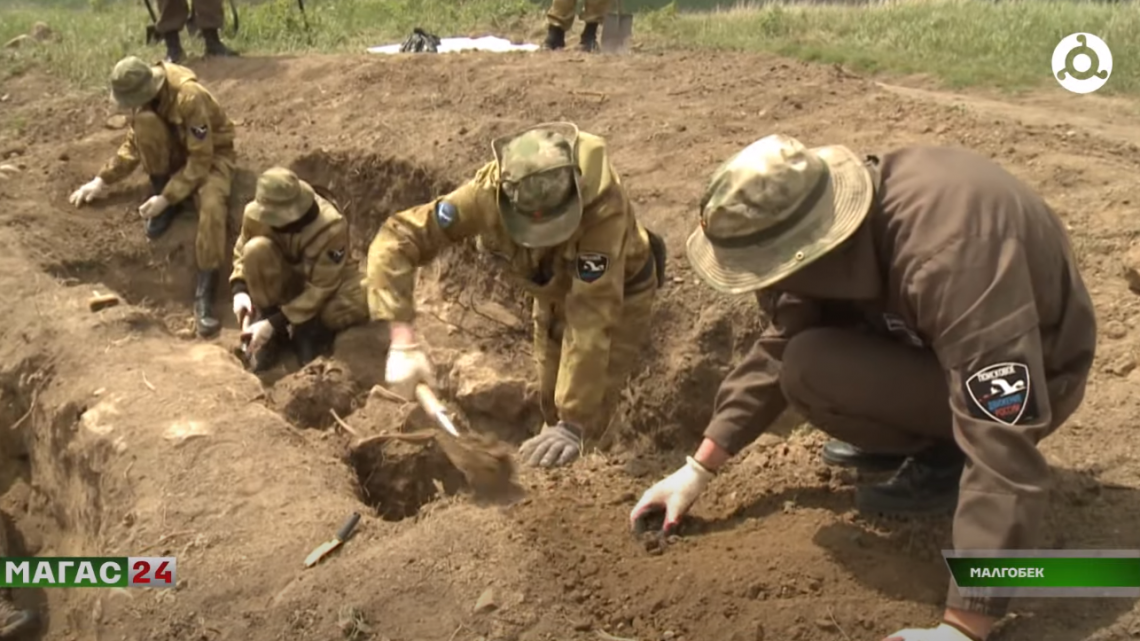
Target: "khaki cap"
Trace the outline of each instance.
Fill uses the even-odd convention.
[[[525,247],[551,247],[567,241],[578,230],[582,217],[582,210],[577,153],[578,127],[570,123],[548,123],[536,126],[519,134],[496,139],[492,145],[499,171],[500,185],[498,200],[499,214],[506,230],[514,241]]]
[[[246,206],[244,216],[273,228],[281,228],[299,220],[309,211],[315,200],[315,193],[311,185],[301,179],[292,171],[286,168],[273,167],[259,176],[256,187],[255,199]]]
[[[155,98],[166,82],[165,68],[161,64],[151,65],[134,55],[120,60],[113,69],[111,76],[111,99],[121,107],[130,109],[143,106]]]
[[[874,190],[872,178],[862,159],[845,146],[831,146],[808,149],[796,139],[781,135],[770,135],[749,145],[715,171],[701,203],[700,226],[687,240],[687,255],[694,269],[713,289],[730,294],[748,293],[768,287],[815,261],[848,239],[864,221],[871,205]]]

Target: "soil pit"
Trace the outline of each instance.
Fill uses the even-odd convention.
[[[431,433],[423,432],[405,436],[417,439],[394,438],[371,442],[353,450],[348,457],[359,481],[361,499],[376,510],[383,520],[398,521],[415,516],[422,507],[443,496],[454,495],[467,487],[465,477],[450,461]]]

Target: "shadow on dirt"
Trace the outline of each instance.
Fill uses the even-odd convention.
[[[812,541],[822,548],[858,582],[888,598],[942,606],[949,575],[940,551],[952,547],[951,517],[904,521],[861,517],[853,514],[853,492],[816,487],[794,489],[765,496],[718,520],[687,519],[678,533],[686,538],[735,529],[749,519],[759,519],[790,509],[822,509],[851,516],[819,528]],[[1053,468],[1054,482],[1042,549],[1127,549],[1135,545],[1135,533],[1140,526],[1140,490],[1103,484],[1086,471]],[[997,639],[1089,639],[1112,638],[1113,631],[1137,603],[1137,599],[1080,599],[1014,600],[1011,610],[1032,615],[1020,616],[993,638]]]

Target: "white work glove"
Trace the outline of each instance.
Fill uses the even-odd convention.
[[[145,219],[152,219],[162,214],[169,206],[168,200],[163,195],[157,195],[150,198],[141,205],[138,210],[141,217]]]
[[[107,185],[99,176],[74,191],[69,198],[70,203],[78,207],[95,199],[102,197],[105,193]]]
[[[886,637],[883,641],[971,641],[970,637],[964,634],[956,628],[947,624],[942,624],[935,628],[925,629],[909,629],[901,630]]]
[[[415,398],[415,386],[419,383],[430,383],[434,376],[433,367],[428,357],[420,348],[418,344],[394,345],[390,347],[385,369],[385,381],[391,391],[407,399]]]
[[[631,527],[635,528],[638,520],[653,511],[664,509],[665,515],[663,530],[667,532],[678,525],[681,519],[714,477],[714,473],[708,470],[690,456],[686,458],[686,464],[674,473],[657,483],[645,492],[630,514]]]
[[[252,315],[253,308],[250,296],[244,292],[240,292],[233,295],[233,311],[234,315],[239,321]]]
[[[271,323],[267,320],[262,320],[250,325],[242,335],[243,339],[248,338],[247,354],[254,355],[271,340],[275,332]]]

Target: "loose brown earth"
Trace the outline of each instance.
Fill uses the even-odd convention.
[[[78,212],[65,201],[69,192],[92,176],[122,134],[103,126],[111,112],[102,93],[65,95],[41,77],[8,80],[3,111],[29,126],[0,138],[0,152],[21,170],[0,181],[0,281],[5,301],[0,316],[0,504],[22,553],[41,555],[175,555],[180,588],[172,591],[21,591],[17,597],[49,618],[43,638],[154,641],[385,639],[392,641],[558,640],[610,638],[757,641],[761,639],[876,640],[896,628],[934,622],[948,578],[938,552],[948,544],[949,522],[895,523],[864,519],[852,511],[852,475],[831,472],[816,461],[821,436],[804,430],[762,439],[716,481],[694,511],[701,519],[688,536],[662,550],[643,545],[626,531],[626,516],[639,491],[680,462],[706,422],[717,383],[761,326],[748,301],[723,299],[696,283],[681,254],[705,177],[729,153],[771,131],[873,151],[915,141],[964,145],[992,156],[1041,189],[1068,221],[1099,310],[1103,339],[1089,396],[1078,417],[1045,445],[1057,478],[1047,533],[1052,545],[1079,548],[1133,548],[1140,520],[1135,357],[1140,306],[1119,275],[1138,228],[1132,201],[1140,159],[1136,128],[1114,103],[1058,94],[1019,103],[892,90],[832,68],[756,56],[676,53],[626,59],[498,55],[246,59],[194,65],[237,121],[244,169],[235,186],[231,235],[258,171],[282,162],[334,191],[352,217],[358,258],[385,216],[457,185],[488,157],[490,138],[535,122],[567,118],[604,137],[645,221],[668,239],[672,283],[664,291],[646,367],[628,389],[620,428],[604,437],[605,448],[567,471],[522,473],[530,497],[510,508],[475,507],[464,495],[445,496],[461,483],[436,452],[413,444],[351,458],[332,409],[361,435],[430,425],[421,411],[367,392],[382,374],[384,346],[372,329],[342,335],[334,358],[261,384],[229,352],[236,338],[232,317],[220,341],[189,336],[194,221],[182,219],[167,237],[150,245],[131,209],[145,196],[139,177],[99,205]],[[422,276],[420,323],[447,382],[443,396],[466,412],[467,423],[516,443],[535,426],[526,306],[470,248],[459,248]],[[1000,638],[1045,641],[1128,638],[1140,634],[1140,619],[1131,600],[1022,602]],[[365,514],[354,537],[324,564],[302,571],[303,558],[354,510]],[[126,304],[93,314],[85,306],[93,292],[121,294]]]

